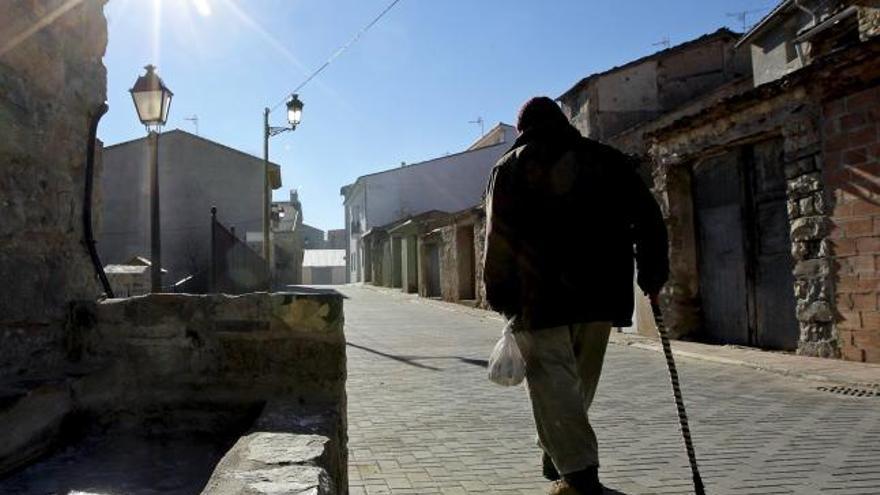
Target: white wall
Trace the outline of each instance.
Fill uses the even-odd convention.
[[[361,233],[372,228],[386,225],[395,221],[432,210],[455,212],[471,207],[481,202],[493,167],[512,144],[512,141],[444,157],[359,178],[351,190],[345,204],[349,233],[349,267],[350,281],[357,282],[363,280],[363,254],[359,234],[351,232],[351,223],[361,221]]]

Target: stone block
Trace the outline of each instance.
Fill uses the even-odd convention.
[[[799,355],[828,358],[836,358],[840,356],[840,350],[836,339],[828,339],[830,340],[816,341],[801,341],[798,346],[797,353]]]
[[[219,463],[203,491],[203,495],[300,493],[318,495],[347,495],[347,454],[344,415],[344,410],[310,410],[289,402],[273,401],[266,406],[250,432],[238,440]]]
[[[813,323],[811,322],[828,323],[833,321],[833,313],[831,307],[827,301],[818,300],[798,308],[797,317],[799,321]]]
[[[830,223],[827,217],[823,216],[809,216],[796,219],[791,222],[791,237],[792,241],[809,241],[823,239],[828,233]]]
[[[786,203],[787,208],[787,212],[789,220],[793,220],[802,216],[800,206],[800,202],[796,200],[791,200]]]
[[[788,181],[787,186],[789,197],[794,198],[800,198],[808,196],[812,193],[822,190],[822,180],[820,172],[812,172],[798,176]]]

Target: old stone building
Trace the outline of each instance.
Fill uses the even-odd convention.
[[[584,136],[609,142],[613,137],[636,125],[656,118],[750,73],[748,55],[734,50],[739,35],[724,28],[715,32],[602,72],[585,77],[558,98],[563,111]]]
[[[421,250],[420,245],[424,234],[433,230],[447,218],[449,213],[432,210],[417,215],[401,219],[387,225],[375,227],[364,233],[360,238],[363,245],[363,258],[365,273],[365,281],[380,286],[398,288],[410,293],[418,293],[421,281],[436,276],[431,273],[424,272],[419,258]]]
[[[485,211],[482,204],[450,215],[434,229],[422,235],[420,250],[421,272],[427,275],[420,279],[419,294],[425,297],[438,297],[448,301],[482,305],[485,300],[482,276],[482,264],[485,229]]]
[[[878,194],[880,107],[880,77],[877,2],[783,2],[739,42],[742,48],[750,51],[754,69],[753,88],[659,120],[642,129],[654,162],[653,183],[668,220],[671,245],[672,277],[663,295],[668,326],[678,335],[690,335],[705,340],[798,351],[802,354],[880,362],[880,284],[880,198]]]

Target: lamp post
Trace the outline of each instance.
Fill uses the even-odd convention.
[[[163,82],[155,72],[155,66],[147,64],[145,74],[139,77],[130,91],[139,119],[144,125],[148,133],[148,145],[150,149],[150,183],[151,205],[151,292],[160,292],[162,287],[161,272],[160,204],[159,199],[158,153],[159,135],[162,126],[166,123],[173,93]]]
[[[287,119],[290,126],[280,127],[274,127],[269,125],[269,115],[271,111],[268,107],[264,109],[264,177],[263,200],[263,256],[267,263],[269,270],[269,285],[271,290],[271,277],[272,271],[270,241],[270,214],[271,192],[269,177],[270,173],[269,150],[269,138],[285,132],[294,130],[301,121],[303,105],[297,94],[292,94],[286,104],[287,110]]]

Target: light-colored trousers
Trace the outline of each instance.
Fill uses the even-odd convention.
[[[599,465],[597,438],[589,422],[588,411],[593,400],[600,376],[611,327],[611,322],[593,322],[542,329],[533,331],[520,328],[514,333],[516,340],[525,360],[527,389],[530,396],[540,446],[552,459],[559,473],[568,474]]]

